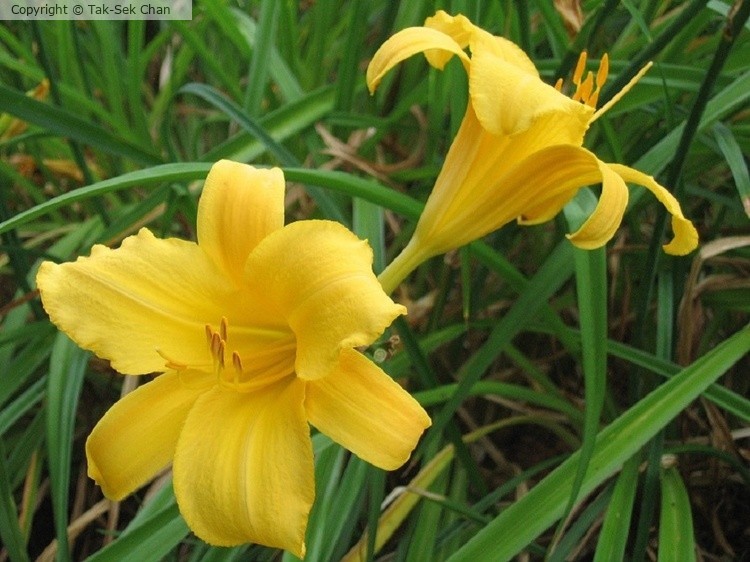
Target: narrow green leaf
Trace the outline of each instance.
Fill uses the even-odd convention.
[[[74,203],[123,189],[136,186],[140,187],[174,181],[187,181],[205,178],[212,164],[203,162],[191,163],[165,164],[142,170],[127,173],[117,177],[101,181],[66,193],[18,214],[0,224],[0,233],[16,228],[33,219]]]
[[[501,352],[504,346],[509,343],[547,302],[548,298],[569,278],[573,271],[572,246],[567,240],[558,244],[512,307],[496,325],[481,348],[464,364],[457,378],[461,381],[456,392],[433,419],[433,425],[428,431],[429,438],[434,439],[438,437],[451,419],[463,400],[469,395],[472,386],[478,382],[489,366]]]
[[[13,489],[11,484],[7,461],[7,456],[3,441],[0,437],[0,539],[10,558],[11,562],[28,562],[29,558],[27,553],[23,535],[19,525],[17,508],[13,496]]]
[[[255,136],[264,143],[269,150],[279,161],[283,166],[299,166],[299,161],[286,148],[275,141],[262,126],[244,112],[244,110],[231,100],[211,87],[201,84],[191,83],[182,87],[179,92],[197,95],[213,105],[239,124],[244,129]],[[335,202],[325,193],[313,188],[308,188],[309,193],[328,217],[344,224],[348,222]]]
[[[247,80],[247,87],[244,105],[246,111],[252,115],[259,115],[269,72],[270,53],[273,47],[279,13],[280,3],[276,0],[260,0],[260,16],[257,28],[257,35],[252,54]]]
[[[605,248],[599,248],[589,251],[576,248],[574,254],[577,295],[581,330],[581,345],[585,392],[585,409],[583,437],[576,477],[570,491],[570,498],[565,514],[570,513],[578,500],[580,490],[593,455],[604,401],[607,381],[607,305],[607,268]],[[562,522],[555,535],[561,534],[562,530]]]
[[[45,390],[47,382],[46,377],[41,377],[26,389],[14,400],[0,410],[0,437],[6,433],[14,423],[27,413],[37,404],[42,401],[45,395]]]
[[[305,93],[299,83],[298,78],[274,45],[271,48],[269,57],[270,59],[268,71],[274,83],[278,87],[281,94],[287,101],[294,101],[302,97]],[[257,25],[251,17],[237,8],[231,7],[227,10],[229,21],[233,22],[245,43],[244,51],[251,52],[248,47],[254,47],[257,40]]]
[[[146,560],[160,560],[188,535],[189,529],[180,514],[170,485],[162,490],[154,500],[139,513],[140,517],[134,518],[121,536],[107,546],[87,558],[85,562],[142,562]]]
[[[159,163],[160,158],[155,154],[118,137],[96,124],[92,123],[65,109],[40,102],[0,83],[0,112],[7,112],[23,120],[36,125],[54,134],[64,137],[69,137],[92,148],[130,159],[141,164],[150,165]]]
[[[325,116],[333,109],[335,90],[331,87],[327,86],[300,96],[294,100],[260,118],[258,122],[277,143],[300,133]],[[242,131],[226,141],[215,146],[202,155],[201,159],[207,161],[214,161],[224,158],[228,158],[244,162],[251,162],[267,151],[266,146],[260,141],[246,131]]]
[[[739,76],[728,85],[717,92],[708,103],[702,116],[698,129],[700,131],[744,106],[750,97],[750,70]],[[634,164],[636,168],[656,176],[663,171],[674,155],[685,126],[684,122],[667,134]],[[634,205],[646,190],[640,190],[633,193],[629,202],[629,206]]]
[[[55,533],[58,543],[58,560],[69,560],[69,552],[67,535],[70,473],[75,422],[79,396],[87,366],[89,353],[82,350],[63,333],[59,333],[52,348],[49,376],[47,380],[47,406],[46,431],[51,494],[55,526]]]
[[[380,273],[385,266],[385,235],[383,208],[364,199],[356,198],[353,201],[353,220],[352,224],[353,232],[359,237],[368,241],[374,252],[374,259],[373,268],[376,274]]]
[[[596,549],[594,562],[608,562],[625,559],[625,550],[630,529],[634,500],[637,488],[639,461],[637,454],[625,462],[615,484],[613,494],[605,516]]]
[[[745,327],[648,395],[603,430],[600,434],[581,493],[588,493],[621,468],[622,464],[636,452],[689,404],[750,350],[750,327]],[[577,469],[580,454],[576,453],[534,487],[529,493],[506,509],[449,559],[455,562],[472,561],[488,557],[498,562],[508,560],[528,545],[563,514]]]
[[[677,468],[673,466],[662,470],[661,477],[661,501],[658,550],[658,562],[694,562],[696,558],[696,548],[693,528],[692,511],[687,491]]]
[[[174,20],[169,23],[179,30],[180,37],[192,48],[201,60],[215,77],[215,81],[212,82],[228,91],[233,96],[240,96],[240,90],[235,79],[229,74],[225,70],[220,60],[206,43],[204,39],[204,35],[205,31],[201,30],[195,31],[193,27],[182,21]]]
[[[203,99],[224,113],[230,118],[238,123],[241,127],[264,143],[268,149],[278,160],[282,164],[286,166],[295,166],[299,165],[298,159],[282,145],[276,142],[258,122],[247,114],[239,105],[212,87],[204,84],[190,83],[180,88],[179,93],[195,95]]]
[[[736,188],[746,215],[750,216],[750,175],[743,151],[737,140],[730,129],[721,122],[716,122],[713,127],[713,133],[719,147],[723,154],[732,174]]]

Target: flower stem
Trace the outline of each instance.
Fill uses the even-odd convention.
[[[379,274],[378,279],[386,294],[391,294],[401,282],[431,255],[425,252],[425,248],[415,241],[414,236],[407,245],[385,269]]]

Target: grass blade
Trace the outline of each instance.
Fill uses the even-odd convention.
[[[625,550],[629,533],[635,495],[637,487],[639,458],[635,455],[626,461],[617,479],[611,500],[606,513],[595,554],[594,562],[606,562],[625,559]]]
[[[56,536],[58,543],[58,561],[69,559],[67,531],[68,519],[69,488],[75,420],[79,396],[87,366],[89,354],[82,350],[61,332],[55,340],[50,358],[50,370],[47,382],[47,440],[51,495],[53,506]]]
[[[661,485],[662,491],[660,516],[658,562],[692,562],[696,560],[691,506],[687,491],[677,468],[673,466],[662,470]]]
[[[24,538],[19,523],[17,506],[14,500],[8,467],[6,450],[1,438],[0,440],[0,538],[7,552],[11,562],[28,562],[29,558],[27,554]]]
[[[588,473],[582,488],[582,493],[588,493],[621,468],[622,464],[636,452],[689,404],[750,350],[750,327],[746,326],[647,396],[627,411],[600,433]],[[576,453],[538,484],[526,495],[503,512],[449,559],[454,562],[472,561],[488,557],[497,561],[509,560],[549,527],[563,514],[577,469],[580,456]]]
[[[155,154],[126,140],[120,139],[100,126],[90,122],[65,109],[40,102],[0,83],[0,112],[7,112],[23,120],[36,125],[54,134],[64,137],[69,137],[84,144],[114,155],[125,157],[135,162],[146,165],[153,165],[160,162],[160,158]]]

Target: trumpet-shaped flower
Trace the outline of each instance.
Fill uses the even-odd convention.
[[[582,146],[588,126],[622,96],[635,81],[599,110],[595,109],[600,90],[607,77],[608,66],[606,55],[596,76],[590,73],[583,79],[585,56],[581,58],[573,78],[577,88],[572,98],[562,94],[560,84],[555,88],[542,81],[533,63],[519,47],[474,25],[463,15],[451,16],[440,10],[421,27],[406,28],[387,40],[375,54],[367,70],[368,87],[372,93],[389,70],[408,57],[423,52],[431,65],[441,70],[454,55],[460,59],[468,75],[470,103],[411,240],[403,252],[380,277],[387,291],[393,289],[400,279],[425,259],[475,240],[513,220],[528,224],[544,222],[554,217],[582,186],[602,183],[602,192],[596,209],[577,231],[567,236],[577,246],[588,250],[603,245],[613,236],[622,219],[628,200],[627,182],[639,184],[650,190],[672,215],[673,240],[663,247],[667,253],[687,254],[697,246],[698,235],[691,222],[684,217],[676,199],[650,176],[623,165],[604,163]]]
[[[198,207],[198,242],[156,238],[147,228],[124,240],[118,250],[96,245],[89,256],[62,265],[42,263],[37,278],[43,304],[53,322],[81,346],[106,359],[122,374],[162,373],[117,402],[96,425],[86,444],[89,472],[110,499],[120,500],[150,480],[172,462],[176,500],[188,525],[201,538],[215,546],[253,542],[283,548],[302,558],[308,516],[314,496],[313,454],[308,423],[370,463],[391,471],[405,462],[431,420],[411,396],[355,347],[372,344],[394,319],[406,311],[384,293],[372,271],[372,249],[340,224],[327,221],[300,221],[284,226],[284,177],[279,169],[263,170],[223,160],[210,170]]]

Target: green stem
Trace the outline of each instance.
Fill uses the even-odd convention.
[[[408,244],[382,272],[378,278],[386,294],[391,294],[406,277],[411,274],[414,270],[432,255],[426,252],[424,246],[416,242],[413,236]]]

